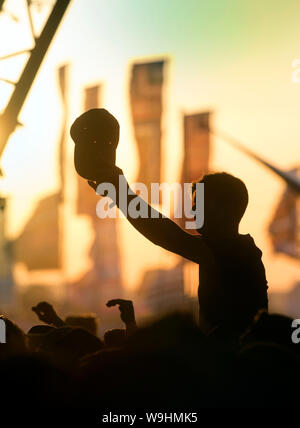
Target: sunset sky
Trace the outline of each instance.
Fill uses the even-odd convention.
[[[56,70],[60,64],[70,63],[70,85],[69,89],[70,123],[82,112],[82,89],[88,84],[103,83],[102,105],[118,118],[121,128],[121,136],[117,154],[117,163],[124,171],[130,182],[135,180],[137,169],[137,154],[130,121],[128,97],[130,65],[137,59],[167,58],[166,85],[164,93],[163,142],[164,181],[173,182],[179,179],[182,156],[182,113],[211,110],[213,114],[213,125],[237,138],[246,146],[276,165],[288,169],[300,164],[299,154],[300,126],[300,84],[292,82],[292,61],[300,56],[300,2],[296,0],[206,0],[73,0],[44,61],[20,116],[23,127],[18,129],[10,139],[2,160],[5,177],[0,183],[0,187],[9,198],[8,228],[10,236],[15,236],[22,228],[40,197],[55,190],[58,186],[57,161],[57,142],[60,130],[61,104],[57,87]],[[250,233],[262,251],[270,287],[273,291],[289,289],[300,277],[300,263],[272,253],[267,230],[274,209],[284,188],[279,178],[219,139],[212,139],[212,169],[227,171],[241,178],[247,185],[250,197],[249,206],[241,225],[240,233]],[[75,192],[75,175],[73,165],[73,141],[68,137],[68,206],[66,210],[66,277],[75,277],[88,268],[87,252],[91,241],[89,225],[86,219],[76,217],[73,205]],[[161,266],[172,266],[175,261],[173,256],[149,243],[122,220],[120,230],[122,241],[122,263],[124,279],[129,288],[137,285],[145,268]],[[0,55],[30,47],[31,41],[23,0],[7,0],[6,10],[12,12],[19,18],[19,22],[14,22],[6,16],[0,16]],[[25,60],[25,56],[0,63],[0,77],[16,79]],[[4,108],[11,88],[0,81],[0,109]]]

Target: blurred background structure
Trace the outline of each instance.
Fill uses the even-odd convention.
[[[76,176],[73,164],[73,143],[69,136],[69,126],[77,116],[89,108],[105,107],[117,117],[121,126],[121,138],[117,153],[117,164],[122,167],[131,182],[190,182],[208,171],[225,170],[243,179],[249,189],[250,203],[241,227],[241,233],[250,233],[262,250],[269,283],[271,309],[299,318],[300,296],[300,226],[298,179],[300,124],[300,85],[291,80],[291,61],[300,56],[298,16],[300,12],[300,2],[278,0],[276,9],[272,1],[232,1],[230,7],[220,0],[209,2],[193,0],[130,1],[67,0],[6,0],[0,2],[0,36],[5,42],[0,45],[0,98],[1,168],[4,174],[0,183],[0,307],[26,328],[34,318],[28,308],[41,300],[50,300],[64,314],[92,311],[100,316],[100,328],[117,326],[118,316],[104,306],[107,299],[124,296],[135,300],[138,318],[145,319],[178,308],[194,311],[197,307],[197,270],[193,264],[153,246],[142,237],[123,219],[98,219],[96,213],[97,197],[82,178]],[[220,129],[237,137],[235,147],[214,130]],[[267,163],[272,169],[261,166]]]

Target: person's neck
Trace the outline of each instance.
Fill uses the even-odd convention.
[[[238,226],[232,226],[234,227],[226,228],[219,228],[215,227],[206,229],[208,230],[203,231],[202,236],[207,238],[210,239],[221,239],[237,237],[239,235]]]

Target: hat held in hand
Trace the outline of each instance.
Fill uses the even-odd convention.
[[[108,165],[115,165],[116,155],[116,150],[119,140],[119,124],[116,118],[105,109],[100,108],[89,110],[78,117],[71,126],[70,133],[72,138],[75,143],[74,159],[75,169],[79,175],[86,179],[96,181],[101,181],[101,168]]]

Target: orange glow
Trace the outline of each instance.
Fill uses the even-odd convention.
[[[69,125],[82,111],[81,91],[84,85],[102,81],[104,88],[103,106],[112,112],[120,121],[121,135],[116,162],[124,171],[130,182],[134,181],[137,171],[137,153],[132,130],[128,103],[129,65],[134,60],[168,56],[169,60],[167,84],[164,90],[163,145],[164,181],[171,182],[179,179],[182,157],[182,112],[212,110],[214,126],[229,132],[253,150],[286,170],[299,163],[300,113],[300,86],[291,81],[291,61],[300,56],[299,27],[292,6],[288,15],[290,21],[288,25],[279,21],[280,11],[270,13],[259,9],[259,1],[253,2],[257,21],[257,35],[253,29],[239,40],[237,35],[244,24],[252,28],[254,18],[241,10],[235,21],[222,22],[223,27],[217,28],[221,17],[208,6],[198,6],[195,1],[189,13],[178,1],[169,19],[158,2],[143,2],[143,14],[137,1],[126,10],[125,4],[115,0],[113,4],[91,0],[87,9],[82,2],[74,2],[62,24],[37,77],[20,117],[24,127],[17,129],[10,139],[2,160],[5,178],[1,180],[1,191],[9,196],[9,234],[12,238],[19,233],[40,198],[58,188],[57,148],[62,108],[57,88],[56,67],[65,62],[70,62],[70,110]],[[216,170],[225,170],[245,181],[249,191],[250,203],[241,225],[241,232],[251,234],[262,251],[270,288],[274,290],[288,290],[300,277],[299,262],[272,253],[268,237],[267,226],[284,185],[278,178],[222,141],[213,138],[212,167]],[[75,210],[75,173],[73,165],[73,142],[68,137],[67,150],[67,191],[64,218],[65,234],[63,279],[72,280],[88,269],[90,263],[88,251],[92,238],[88,220],[77,216]],[[125,219],[119,222],[122,252],[122,265],[124,281],[128,289],[137,287],[145,269],[152,267],[172,267],[178,259],[148,242],[128,225]],[[19,9],[20,22],[14,24],[13,36],[6,36],[12,27],[7,17],[1,17],[1,55],[30,46],[31,42],[23,11]],[[0,63],[1,77],[16,79],[25,56],[7,62],[4,69]],[[1,109],[11,90],[1,81],[0,86]],[[210,27],[195,23],[195,13],[209,16]],[[276,46],[273,33],[274,25],[283,36]],[[21,272],[17,278],[21,284],[29,279]],[[147,37],[154,31],[153,40]],[[181,28],[181,35],[174,30]],[[288,8],[282,0],[282,7]]]

